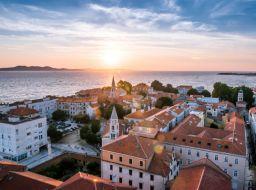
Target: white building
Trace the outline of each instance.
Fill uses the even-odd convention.
[[[245,132],[245,128],[243,119],[237,113],[233,113],[227,115],[226,121],[224,129],[215,129],[197,126],[200,122],[200,118],[194,115],[189,116],[178,126],[169,133],[160,134],[164,140],[164,144],[167,150],[171,150],[180,156],[181,162],[181,167],[189,164],[195,161],[206,157],[212,161],[221,168],[223,169],[223,171],[232,177],[232,189],[236,189],[238,190],[243,189],[244,184],[245,180],[245,171],[247,159],[246,143]]]
[[[36,110],[28,108],[17,108],[9,111],[8,115],[3,117],[0,122],[0,154],[2,158],[18,161],[34,155],[40,152],[40,149],[46,145],[47,145],[47,126],[46,117],[41,117]]]
[[[93,97],[85,98],[71,97],[67,97],[65,98],[59,98],[57,102],[57,108],[64,111],[71,117],[75,116],[79,114],[83,114],[83,115],[87,114],[91,118],[95,117],[96,113],[97,106],[96,107],[93,105],[97,105],[97,100],[98,99]],[[94,108],[96,109],[93,109]]]
[[[215,103],[219,103],[220,102],[219,98],[209,97],[201,97],[196,99],[199,101],[205,103],[214,104]]]
[[[256,141],[256,107],[254,107],[250,109],[249,112],[249,120],[251,127],[251,131],[253,136],[254,144]]]
[[[178,162],[176,159],[175,155],[171,152],[163,149],[163,146],[157,145],[157,141],[147,138],[140,137],[136,135],[128,135],[120,137],[114,141],[102,147],[101,162],[101,175],[103,178],[112,180],[113,182],[117,182],[127,184],[141,190],[161,190],[166,189],[169,181],[173,179],[178,175],[179,167]]]

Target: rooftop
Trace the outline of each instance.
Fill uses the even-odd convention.
[[[152,116],[161,111],[161,109],[153,108],[155,109],[152,109],[148,111],[144,111],[140,110],[129,114],[125,116],[125,118],[140,119],[145,119]]]
[[[11,109],[8,113],[9,115],[23,117],[35,114],[39,113],[38,112],[37,110],[25,107],[17,107],[19,108]]]

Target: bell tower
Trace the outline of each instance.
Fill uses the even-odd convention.
[[[110,136],[111,140],[113,140],[117,138],[118,136],[119,138],[119,125],[118,118],[115,106],[113,106],[113,108],[110,120]]]

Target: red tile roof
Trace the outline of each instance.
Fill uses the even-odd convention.
[[[187,189],[192,190],[225,190],[231,190],[231,177],[226,174],[220,168],[207,158],[202,159],[194,162],[190,165],[181,170],[180,173],[171,186],[170,190],[183,190]]]
[[[251,113],[252,113],[256,114],[256,107],[252,107],[249,111]]]
[[[38,113],[38,111],[34,109],[23,107],[17,107],[19,108],[11,109],[9,112],[9,114],[14,116],[18,116],[22,117],[23,116],[27,116],[32,115]]]
[[[7,190],[15,190],[19,189],[23,190],[27,189],[32,190],[47,190],[45,189],[51,190],[60,185],[63,182],[50,178],[37,174],[27,171],[23,171],[25,172],[9,172],[7,176],[0,182],[0,189]]]
[[[157,113],[161,111],[161,109],[153,108],[155,109],[152,109],[148,111],[142,111],[140,110],[129,114],[125,116],[125,118],[140,119],[145,119],[156,114]]]
[[[60,186],[53,190],[136,190],[136,188],[135,187],[131,187],[127,185],[118,183],[115,183],[109,180],[104,179],[99,177],[84,173],[79,172],[61,184]]]
[[[1,179],[7,175],[9,171],[25,171],[26,169],[26,167],[24,166],[11,161],[3,160],[1,161],[0,162],[0,179]]]
[[[188,116],[185,120],[169,133],[160,133],[157,138],[162,141],[166,143],[175,144],[194,147],[205,149],[211,149],[209,150],[224,152],[234,154],[245,155],[246,153],[244,123],[243,119],[236,113],[232,113],[230,116],[230,120],[226,122],[226,126],[224,130],[222,129],[216,129],[204,127],[196,127],[199,118],[197,116],[193,115]]]
[[[64,98],[60,98],[59,97],[58,102],[63,103],[83,103],[92,102],[96,102],[97,100],[97,98],[93,97],[78,98],[76,97],[62,97]]]

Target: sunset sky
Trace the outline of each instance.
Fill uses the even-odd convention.
[[[18,65],[33,65],[72,68],[115,69],[149,70],[192,71],[256,71],[256,0],[40,0],[0,0],[0,67],[10,67]]]

